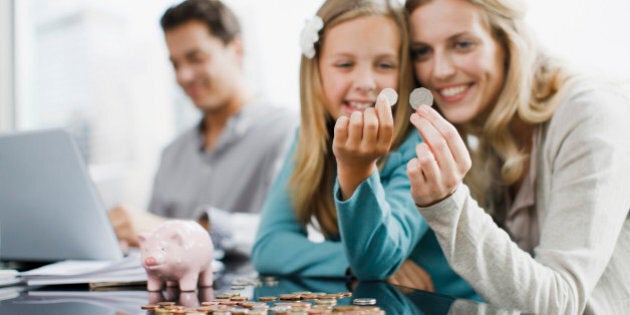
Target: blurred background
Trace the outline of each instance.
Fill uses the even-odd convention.
[[[121,203],[140,209],[146,208],[154,174],[162,148],[179,133],[199,120],[198,114],[183,92],[177,86],[159,24],[159,19],[166,8],[179,2],[170,0],[68,0],[62,1],[40,0],[0,0],[0,132],[61,127],[71,131],[78,143],[106,207]],[[595,0],[528,0],[528,21],[538,37],[548,49],[577,68],[630,86],[630,43],[626,40],[630,24],[630,0],[609,0],[605,3]],[[322,0],[224,0],[238,15],[242,23],[246,54],[245,71],[249,82],[260,96],[297,112],[299,108],[298,75],[300,54],[298,37],[305,20],[314,15]]]

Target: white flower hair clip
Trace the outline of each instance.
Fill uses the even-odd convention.
[[[323,28],[324,24],[323,20],[317,15],[309,20],[307,20],[303,29],[300,36],[300,45],[303,55],[309,59],[314,57],[316,52],[315,49],[315,44],[319,39],[318,32]]]

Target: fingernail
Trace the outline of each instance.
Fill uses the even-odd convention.
[[[420,117],[419,117],[417,113],[413,113],[410,118],[411,122],[417,122],[415,123],[419,122]]]
[[[421,114],[425,114],[429,113],[430,107],[427,105],[421,105],[418,109],[417,111],[421,113]]]
[[[413,171],[416,171],[418,167],[418,161],[415,157],[408,162],[408,163],[409,168]]]

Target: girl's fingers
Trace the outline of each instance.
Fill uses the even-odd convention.
[[[344,116],[340,116],[337,120],[335,124],[333,142],[339,144],[345,144],[347,140],[348,136],[348,127],[349,121],[348,117]]]
[[[377,142],[378,133],[379,129],[379,122],[377,114],[373,108],[369,108],[364,111],[363,116],[363,130],[362,145],[369,147],[374,147]]]
[[[351,114],[349,119],[348,136],[346,143],[347,147],[356,149],[360,146],[363,135],[363,115],[360,111],[356,111]]]
[[[379,144],[386,143],[389,149],[389,145],[393,136],[393,118],[392,109],[390,105],[387,100],[387,98],[381,95],[377,98],[377,102],[375,107],[376,111],[379,121],[379,127],[378,138]]]

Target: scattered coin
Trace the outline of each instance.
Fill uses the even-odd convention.
[[[358,305],[375,305],[376,303],[376,299],[372,298],[357,298],[353,300],[353,304]]]
[[[158,305],[144,305],[140,307],[142,308],[140,309],[147,310],[155,310],[161,307]]]
[[[156,304],[163,307],[166,306],[171,306],[177,304],[174,302],[169,301],[165,301],[163,302],[159,302]]]

